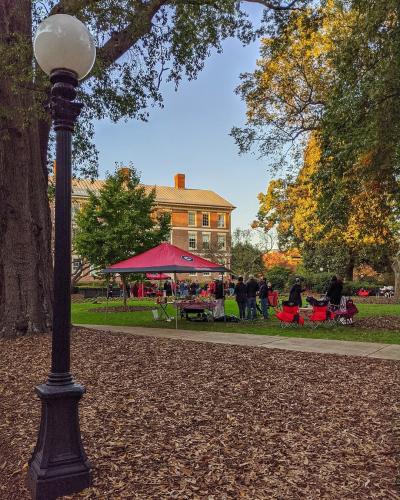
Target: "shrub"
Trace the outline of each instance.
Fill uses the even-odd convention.
[[[285,267],[279,266],[273,266],[267,271],[266,275],[267,281],[270,281],[275,289],[282,291],[287,287],[289,280],[293,278],[293,275],[291,270]]]

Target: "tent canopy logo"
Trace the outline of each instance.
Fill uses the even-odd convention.
[[[193,261],[193,258],[192,257],[183,255],[181,258],[187,261]]]

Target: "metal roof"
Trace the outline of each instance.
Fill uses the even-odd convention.
[[[175,188],[175,187],[151,185],[142,185],[148,193],[154,188],[156,192],[156,201],[161,204],[172,205],[178,205],[206,207],[218,207],[232,210],[236,207],[228,201],[213,191],[209,190],[199,189]],[[88,190],[98,192],[104,184],[105,180],[98,180],[92,181],[85,179],[72,179],[72,195],[80,197],[88,197]]]

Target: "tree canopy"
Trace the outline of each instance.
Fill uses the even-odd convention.
[[[302,8],[307,0],[95,0],[12,0],[0,0],[0,59],[2,70],[0,77],[0,227],[2,237],[0,241],[0,335],[19,335],[28,332],[46,332],[52,323],[52,292],[51,221],[47,193],[49,168],[52,164],[53,139],[50,133],[51,123],[45,110],[50,91],[48,78],[37,66],[33,54],[32,39],[39,22],[49,15],[59,13],[74,15],[88,25],[96,41],[97,57],[93,71],[80,87],[78,99],[85,104],[74,138],[74,167],[78,175],[95,177],[97,172],[97,154],[93,139],[93,119],[107,118],[115,121],[128,118],[147,119],[149,106],[162,105],[162,82],[169,82],[176,87],[183,78],[195,78],[212,51],[221,51],[224,38],[236,36],[245,44],[264,32],[264,26],[273,24],[275,15],[284,20],[293,9]],[[245,3],[257,3],[265,7],[263,27],[254,27],[244,9]]]
[[[94,142],[93,119],[108,118],[115,122],[124,119],[148,120],[150,106],[163,106],[162,83],[173,84],[176,89],[183,78],[194,79],[203,68],[206,60],[213,51],[222,52],[222,41],[229,37],[237,37],[245,45],[263,32],[264,28],[253,26],[242,4],[257,3],[267,8],[267,12],[288,12],[305,4],[307,0],[281,1],[250,0],[239,2],[232,0],[124,0],[114,1],[53,0],[45,2],[33,2],[33,31],[41,20],[51,14],[62,13],[74,15],[87,25],[95,38],[98,49],[95,67],[82,86],[78,97],[85,105],[74,139],[75,162],[81,175],[95,176],[97,167],[97,152]],[[49,91],[47,79],[39,68],[34,67],[34,90],[39,114]],[[28,70],[23,80],[32,85],[32,71]],[[271,23],[272,16],[265,14],[265,24]],[[16,80],[21,82],[21,75],[16,73]]]
[[[155,213],[155,190],[147,194],[144,187],[140,185],[140,178],[134,167],[119,169],[114,175],[108,176],[103,186],[98,193],[90,192],[88,200],[76,216],[76,231],[73,242],[74,251],[95,266],[101,269],[115,263],[152,248],[168,238],[170,231],[170,217],[168,213]]]
[[[261,154],[273,157],[277,149],[282,155],[274,163],[281,165],[283,156],[291,173],[271,182],[265,195],[261,195],[258,221],[267,231],[276,224],[281,245],[301,247],[304,264],[319,266],[319,260],[328,258],[337,273],[340,267],[349,277],[355,261],[362,260],[381,266],[396,256],[399,244],[398,215],[399,128],[400,60],[400,7],[397,1],[379,2],[364,0],[325,0],[314,9],[291,12],[288,23],[262,41],[261,58],[255,73],[244,76],[239,91],[247,104],[247,127],[243,130],[234,129],[233,133],[242,151],[257,147]],[[287,150],[296,152],[288,157]]]

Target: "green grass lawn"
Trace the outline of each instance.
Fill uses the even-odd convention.
[[[352,327],[320,327],[316,329],[305,327],[282,329],[276,317],[266,321],[260,320],[252,322],[231,323],[209,322],[193,322],[179,319],[178,327],[182,329],[209,331],[232,332],[239,333],[293,337],[314,338],[388,343],[393,344],[400,344],[400,332],[383,330],[376,331]],[[124,326],[136,326],[166,328],[175,328],[175,322],[154,321],[151,310],[135,312],[118,312],[104,313],[94,312],[93,309],[106,306],[104,302],[97,304],[87,303],[76,303],[72,305],[72,320],[74,324],[90,324]],[[400,315],[400,304],[387,305],[375,304],[358,304],[359,313],[356,317],[380,316],[389,315]],[[238,314],[236,302],[229,298],[226,302],[226,314]],[[155,302],[147,300],[139,301],[129,301],[129,305],[136,305],[153,306]],[[111,301],[109,307],[120,306],[122,302]],[[169,306],[169,312],[173,317],[174,313],[173,306]]]

